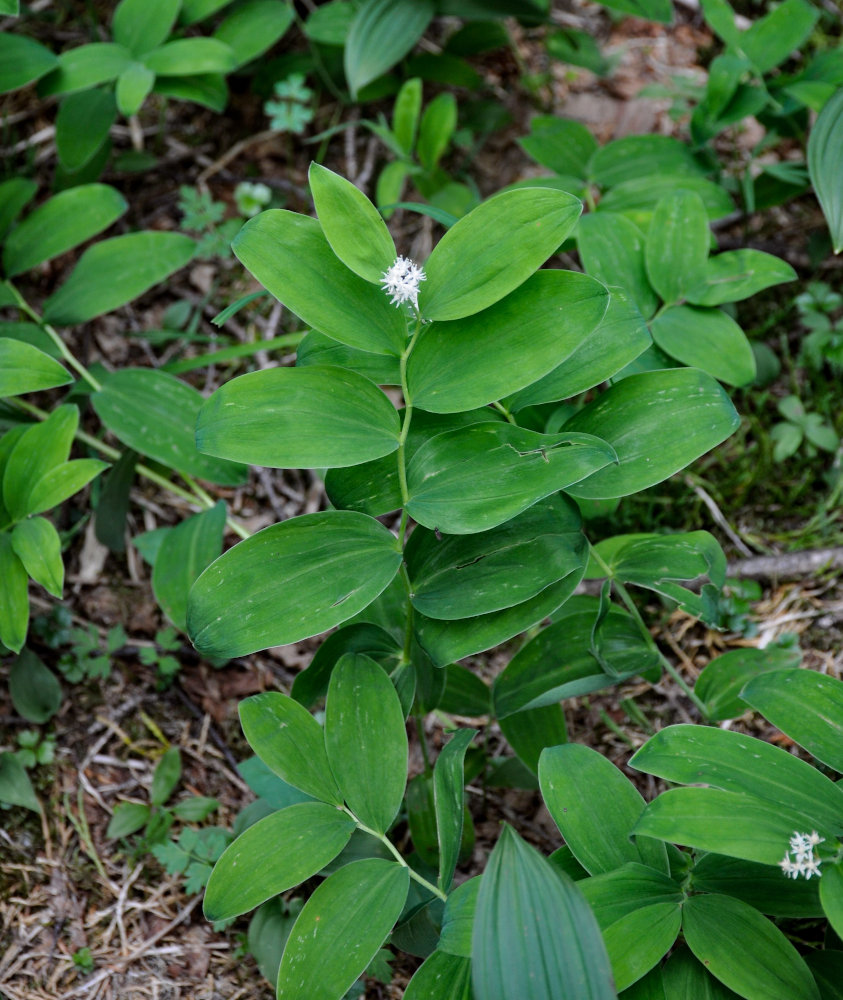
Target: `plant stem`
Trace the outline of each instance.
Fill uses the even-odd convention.
[[[211,497],[188,477],[184,477],[197,492],[189,492],[144,464],[137,464],[135,468],[138,474],[163,489],[201,509],[210,509],[216,503]],[[118,461],[122,454],[119,450],[108,445],[84,431],[77,429],[74,435],[75,439],[87,445],[112,461]],[[20,409],[31,414],[41,420],[45,420],[50,416],[47,412],[23,400],[14,398],[7,400]],[[226,522],[230,529],[243,539],[250,537],[250,533],[231,517],[227,517]]]
[[[498,401],[492,402],[492,407],[502,414],[510,424],[516,424],[516,420],[512,414],[503,404]]]
[[[706,706],[682,677],[674,666],[660,650],[624,584],[615,578],[609,566],[592,545],[590,549],[590,555],[611,581],[614,588],[637,625],[645,642],[650,650],[659,657],[663,667],[692,702],[698,708],[704,719],[708,717]]]
[[[77,374],[89,384],[94,391],[99,391],[102,387],[98,380],[81,364],[67,347],[55,328],[47,323],[43,319],[26,301],[18,290],[11,282],[7,282],[7,287],[12,291],[19,309],[32,319],[52,340],[64,359],[74,370]]]
[[[385,834],[381,834],[362,823],[347,806],[342,806],[343,810],[355,823],[360,830],[373,836],[383,843],[401,866],[407,868],[409,876],[441,900],[447,901],[447,895],[441,890],[413,870],[404,859]]]

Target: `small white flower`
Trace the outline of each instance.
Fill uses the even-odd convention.
[[[808,880],[815,874],[819,878],[822,874],[820,867],[822,859],[814,856],[813,849],[825,840],[815,830],[808,834],[795,831],[789,842],[790,849],[779,864],[785,876],[795,879],[801,875]],[[791,852],[794,856],[792,861],[790,856]]]
[[[394,263],[383,275],[381,283],[384,289],[391,297],[391,304],[398,305],[408,301],[412,303],[414,308],[418,309],[419,282],[426,280],[425,271],[408,258],[399,255]]]

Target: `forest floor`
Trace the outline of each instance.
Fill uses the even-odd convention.
[[[119,623],[128,637],[105,678],[63,686],[64,701],[49,727],[56,743],[55,761],[32,772],[37,793],[47,807],[44,820],[18,809],[0,813],[0,997],[10,1000],[239,1000],[267,1000],[275,994],[245,951],[245,920],[217,933],[201,916],[201,894],[190,894],[146,852],[119,848],[105,833],[118,802],[146,802],[154,764],[167,744],[180,748],[184,768],[179,792],[216,797],[222,805],[214,821],[227,827],[252,796],[235,765],[249,753],[237,722],[237,702],[264,689],[289,692],[293,677],[308,661],[319,640],[269,650],[215,669],[184,646],[177,653],[182,666],[171,686],[161,690],[154,670],[139,658],[165,623],[152,595],[148,568],[131,546],[120,556],[102,547],[88,522],[70,547],[65,602],[73,624],[94,629],[101,640]],[[566,3],[560,22],[596,33],[605,55],[619,57],[611,78],[550,62],[537,36],[511,25],[518,55],[497,53],[478,62],[488,96],[499,100],[511,116],[509,126],[492,134],[468,167],[483,196],[536,171],[515,141],[536,111],[562,114],[586,123],[602,141],[634,133],[678,134],[670,99],[638,97],[642,87],[701,74],[698,59],[712,41],[699,19],[686,12],[668,28],[628,18],[614,25],[594,6]],[[245,88],[221,117],[186,104],[169,105],[164,119],[151,110],[142,117],[147,146],[159,162],[143,174],[106,174],[103,179],[124,191],[132,209],[126,225],[177,229],[179,186],[205,184],[216,199],[233,205],[233,188],[242,180],[261,180],[285,194],[289,209],[307,212],[306,171],[315,148],[278,137],[249,141],[265,127],[259,103]],[[732,561],[807,546],[802,531],[823,474],[822,458],[796,471],[797,487],[782,495],[771,482],[733,491],[729,466],[746,437],[690,469],[693,477],[656,490],[638,509],[646,531],[657,506],[663,526],[712,530]],[[842,677],[843,594],[837,569],[764,575],[761,592],[739,632],[715,632],[678,613],[649,608],[657,642],[690,684],[710,660],[725,649],[769,644],[786,633],[797,634],[806,665]],[[176,299],[204,304],[207,319],[251,287],[239,264],[225,259],[198,263],[137,302],[76,332],[81,360],[111,368],[160,362],[143,337]],[[621,767],[652,732],[671,722],[699,721],[696,709],[667,676],[657,684],[633,683],[607,693],[564,702],[570,738],[598,749]],[[559,845],[558,833],[535,790],[470,788],[469,800],[477,834],[473,857],[461,870],[462,878],[481,870],[503,819],[513,821],[524,835],[547,853]],[[256,472],[245,489],[218,491],[249,530],[325,506],[321,483],[308,473]],[[762,230],[750,219],[750,238],[807,269],[806,234],[822,222],[810,197],[775,213]],[[328,145],[325,163],[359,182],[373,175],[381,149],[361,126],[336,136]],[[177,522],[189,512],[188,506],[144,483],[134,488],[130,534]],[[405,214],[390,223],[402,252],[425,258],[434,235],[431,220]],[[5,115],[26,115],[33,134],[50,125],[54,109],[25,91],[0,108]],[[0,664],[0,743],[11,746],[26,723],[15,715],[8,695],[7,668]],[[367,998],[399,997],[416,964],[400,958],[390,987],[371,981]],[[68,263],[60,259],[40,271],[34,298],[46,296]],[[780,743],[783,737],[748,715],[733,724]],[[839,546],[843,528],[837,513],[825,524],[822,544]],[[534,95],[519,85],[525,69],[550,76]],[[46,175],[53,157],[49,139],[29,152]],[[266,340],[278,334],[278,314],[254,318]],[[49,620],[52,603],[33,592],[33,614]],[[211,368],[199,389],[212,390],[227,374]],[[331,120],[335,109],[323,101],[313,132]],[[499,666],[492,654],[476,664],[489,677]],[[505,740],[493,724],[487,738],[504,753]],[[428,737],[435,747],[442,735],[432,718]],[[37,650],[48,664],[58,654],[45,646]],[[241,155],[225,159],[227,151],[243,139]],[[116,142],[128,148],[129,136],[117,130]],[[649,799],[657,789],[644,783],[641,789]],[[245,335],[234,319],[226,329]],[[824,277],[840,282],[839,268]]]

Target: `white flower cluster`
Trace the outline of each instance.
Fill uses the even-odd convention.
[[[802,875],[808,880],[814,875],[821,876],[820,866],[822,860],[814,855],[814,848],[825,840],[813,831],[809,834],[794,833],[790,840],[790,849],[785,855],[784,859],[779,863],[785,875],[794,879]],[[793,860],[789,857],[793,853]]]
[[[418,304],[419,283],[427,279],[424,271],[410,259],[399,255],[393,264],[383,275],[381,283],[385,291],[392,296],[390,304],[397,305],[410,301],[417,310]]]

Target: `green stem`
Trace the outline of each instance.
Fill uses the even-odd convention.
[[[11,282],[7,282],[7,287],[12,291],[19,309],[33,320],[52,340],[63,358],[77,374],[89,384],[94,391],[99,391],[102,387],[98,380],[81,364],[67,347],[55,328],[49,324],[33,309],[29,305],[18,290]]]
[[[590,555],[611,581],[614,588],[637,625],[645,642],[650,650],[658,656],[663,667],[692,702],[698,708],[704,719],[708,717],[707,709],[704,703],[681,676],[674,666],[660,650],[624,584],[615,578],[609,566],[592,545],[590,549]]]
[[[265,341],[258,341],[230,346],[217,351],[205,353],[196,357],[178,360],[162,366],[163,370],[175,375],[208,365],[225,362],[236,359],[253,355],[259,351],[266,351],[297,346],[304,337],[304,333],[293,333],[284,335]]]
[[[134,467],[139,475],[176,496],[197,507],[209,509],[216,503],[204,490],[196,486],[197,492],[189,492],[144,464],[138,464]],[[112,461],[120,460],[122,454],[119,450],[108,445],[84,431],[77,429],[74,435],[75,439],[87,445]],[[43,421],[50,417],[47,412],[23,400],[15,398],[7,401]],[[250,537],[250,532],[229,516],[226,521],[230,529],[243,539]]]
[[[355,823],[360,830],[373,836],[384,844],[399,864],[408,870],[409,876],[441,900],[447,901],[447,894],[414,871],[404,859],[385,834],[381,834],[362,823],[347,806],[342,806],[343,810]]]
[[[509,423],[516,424],[516,420],[512,414],[503,404],[498,401],[492,402],[492,407],[502,414]]]

